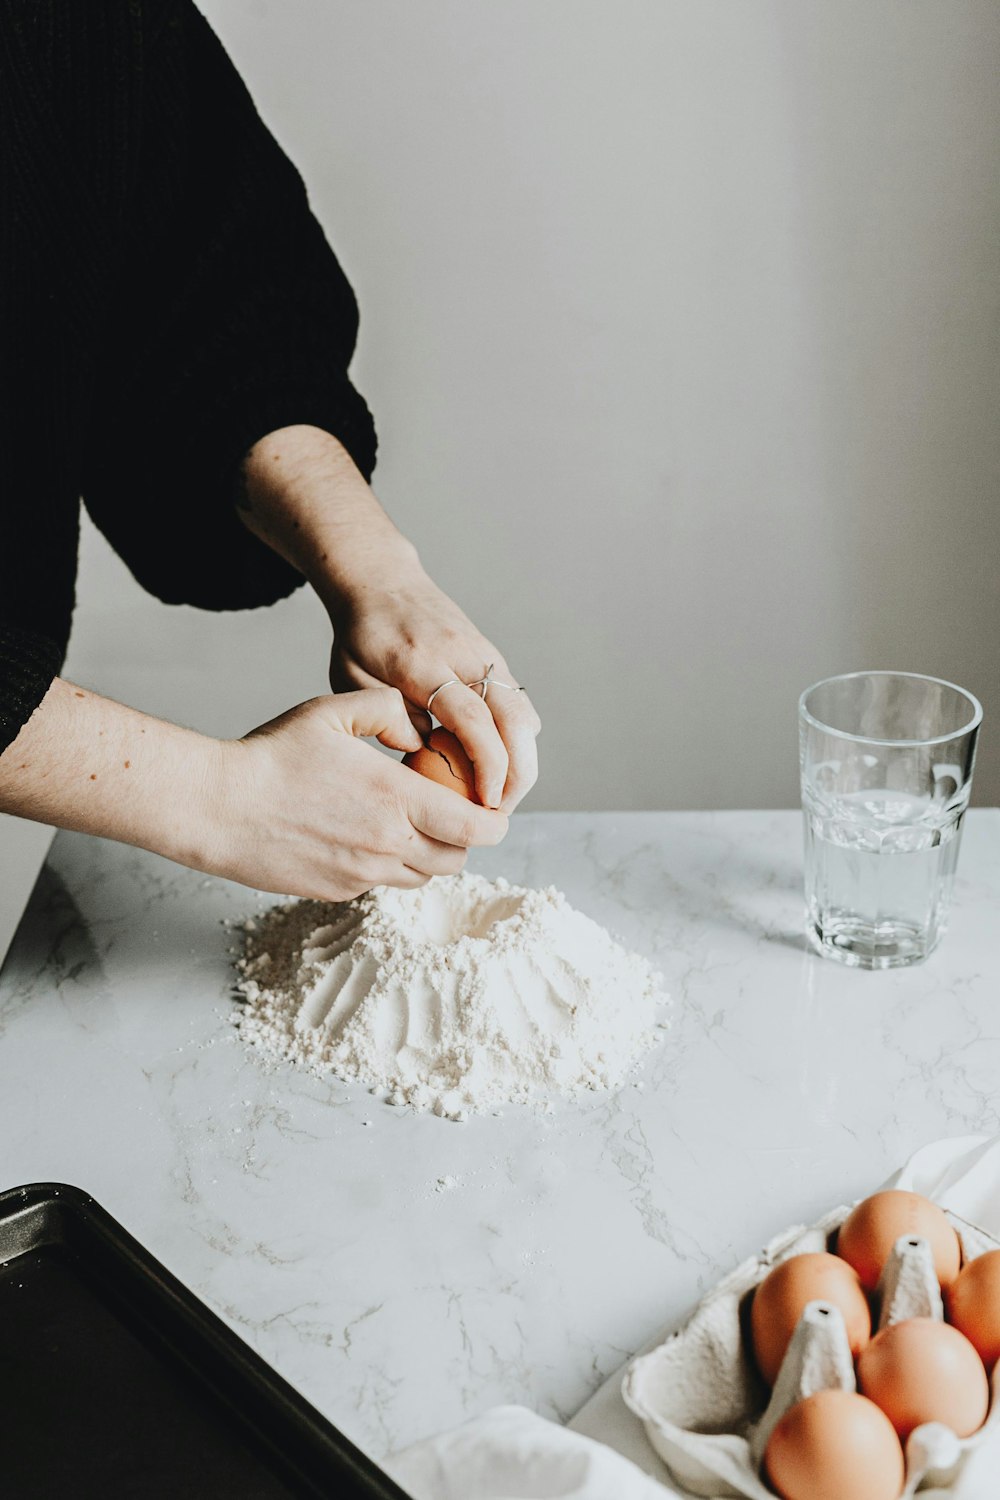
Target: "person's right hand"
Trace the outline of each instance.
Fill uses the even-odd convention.
[[[334,901],[348,900],[375,885],[420,886],[433,875],[458,873],[464,866],[468,847],[499,844],[508,828],[506,815],[472,803],[365,744],[361,736],[373,736],[388,747],[406,751],[418,749],[422,743],[397,689],[380,687],[312,699],[237,740],[222,744],[220,787],[207,801],[215,810],[198,865],[215,873],[267,891]]]

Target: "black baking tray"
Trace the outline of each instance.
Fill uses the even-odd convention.
[[[324,1500],[406,1500],[405,1493],[303,1399],[82,1190],[60,1184],[36,1184],[0,1193],[0,1492],[1,1500],[201,1500],[277,1500],[322,1496]]]

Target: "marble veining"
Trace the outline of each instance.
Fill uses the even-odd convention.
[[[272,899],[174,867],[154,856],[70,834],[58,837],[0,980],[0,1131],[3,1185],[62,1179],[87,1189],[328,1416],[375,1457],[501,1401],[517,1401],[564,1420],[652,1333],[676,1319],[724,1272],[782,1227],[870,1189],[915,1147],[934,1137],[1000,1129],[1000,951],[995,936],[1000,886],[1000,811],[970,814],[950,934],[925,967],[875,976],[843,970],[810,954],[801,933],[800,819],[793,813],[518,814],[503,847],[474,856],[470,868],[519,882],[560,885],[573,903],[656,961],[675,1000],[673,1027],[627,1089],[543,1116],[513,1109],[460,1124],[398,1110],[358,1089],[264,1062],[244,1049],[231,1025],[230,935],[223,923]]]

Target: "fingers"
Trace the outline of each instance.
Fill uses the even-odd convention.
[[[467,862],[467,849],[438,841],[411,828],[410,835],[404,842],[398,854],[380,856],[368,866],[364,879],[366,889],[376,885],[387,885],[410,889],[424,885],[434,876],[459,874]]]
[[[509,755],[496,723],[492,707],[480,695],[478,691],[457,683],[448,687],[434,698],[433,711],[444,727],[452,731],[462,744],[474,766],[476,793],[481,803],[490,808],[498,808],[503,798],[509,770]]]
[[[372,736],[388,747],[404,751],[412,751],[420,748],[422,741],[407,712],[403,698],[397,689],[380,684],[336,696],[336,715],[343,728],[357,737]]]
[[[541,721],[526,693],[492,688],[488,697],[497,727],[508,754],[509,767],[500,809],[507,814],[511,813],[535,783],[538,775],[538,759],[536,739],[541,727]]]
[[[338,693],[359,689],[384,687],[385,683],[367,671],[346,651],[335,646],[331,656],[330,671],[330,682],[334,692]],[[430,732],[433,722],[429,713],[421,706],[413,703],[404,696],[404,706],[413,726],[423,741]],[[393,748],[415,749],[412,744]]]
[[[456,874],[461,872],[467,862],[467,849],[429,837],[413,828],[408,843],[402,854],[403,862],[415,871],[427,876]]]
[[[339,896],[333,899],[353,899],[379,887],[393,887],[403,889],[416,889],[427,884],[430,877],[397,861],[380,868],[376,879],[369,878],[365,883],[350,887],[350,895]],[[324,899],[321,895],[314,899]]]
[[[410,822],[414,829],[435,841],[464,849],[472,847],[490,847],[500,843],[507,831],[508,820],[505,814],[480,806],[457,795],[453,790],[435,783],[400,764],[398,774],[407,779],[402,789]]]
[[[476,794],[482,805],[511,814],[538,778],[537,736],[541,727],[537,712],[524,692],[502,684],[515,682],[505,661],[494,654],[494,682],[489,685],[485,700],[479,689],[466,686],[469,676],[442,663],[434,671],[442,674],[428,691],[428,696],[441,682],[450,684],[434,697],[433,712],[442,724],[458,737],[474,766]],[[384,692],[386,686],[365,670],[348,651],[335,649],[331,663],[331,682],[352,684],[356,689]],[[374,733],[383,744],[406,751],[418,748],[410,732],[401,726],[396,703],[392,730],[354,731]],[[412,727],[424,742],[434,721],[422,705],[405,696],[400,701]],[[409,694],[412,685],[406,679],[403,684]]]
[[[331,689],[336,694],[347,692],[367,687],[379,685],[378,680],[362,668],[353,657],[335,645],[331,653],[329,674]]]
[[[425,885],[435,875],[457,875],[465,866],[468,853],[465,849],[438,842],[411,828],[411,834],[398,855],[383,855],[369,863],[357,890],[358,894],[377,885],[383,885],[409,889]]]
[[[518,688],[505,662],[497,657],[493,671],[498,682],[489,685],[485,701],[477,689],[455,684],[434,698],[434,710],[441,722],[458,736],[475,767],[477,796],[489,806],[510,814],[538,779],[538,764],[536,739],[541,727],[539,716],[525,693]]]
[[[416,707],[406,700],[407,712],[423,743],[426,741],[432,731],[433,721],[431,714],[421,708]]]
[[[477,797],[484,805],[511,813],[538,779],[538,759],[535,741],[540,729],[540,720],[525,692],[501,685],[514,682],[507,665],[487,644],[486,654],[493,656],[495,683],[489,685],[485,701],[479,689],[467,687],[470,670],[458,671],[441,662],[432,675],[442,674],[431,686],[429,677],[415,689],[407,673],[401,680],[407,695],[403,699],[407,715],[423,741],[427,739],[433,720],[422,704],[440,683],[449,684],[434,697],[433,711],[442,724],[457,735],[474,766]],[[343,684],[359,688],[379,688],[384,686],[346,650],[335,648],[331,662],[331,682],[337,687]],[[407,750],[414,748],[413,741],[380,737],[385,745]],[[408,694],[418,692],[417,703]]]

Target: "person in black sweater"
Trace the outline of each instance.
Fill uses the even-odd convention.
[[[497,679],[516,685],[501,655],[424,573],[414,547],[391,524],[369,487],[377,447],[371,414],[346,374],[358,333],[355,297],[313,215],[300,177],[264,126],[222,47],[190,0],[0,0],[0,438],[3,450],[0,558],[0,810],[133,843],[263,889],[341,900],[378,883],[413,885],[462,867],[468,846],[502,839],[510,812],[535,780],[538,718],[523,692],[469,688],[493,664]],[[235,610],[274,602],[307,579],[327,607],[335,635],[330,695],[299,706],[238,741],[219,741],[151,718],[61,679],[73,608],[81,495],[93,520],[147,589],[166,602]],[[364,744],[364,735],[401,750],[416,749],[432,703],[436,717],[458,734],[476,767],[477,807]]]

